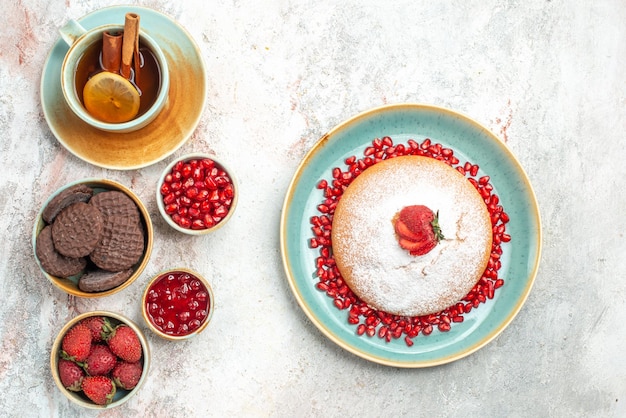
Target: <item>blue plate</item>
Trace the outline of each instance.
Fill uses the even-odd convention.
[[[384,365],[410,368],[429,367],[454,361],[469,355],[487,344],[506,328],[520,310],[531,290],[538,268],[541,250],[541,220],[535,194],[525,172],[513,154],[491,131],[465,116],[447,109],[428,105],[402,104],[379,107],[362,113],[342,123],[321,138],[306,155],[297,170],[287,191],[281,216],[280,241],[284,269],[294,296],[305,313],[324,335],[343,348],[360,357]],[[377,337],[358,336],[354,325],[347,323],[348,310],[338,310],[330,297],[315,288],[317,281],[315,260],[319,255],[319,250],[309,248],[309,240],[312,236],[310,221],[311,216],[320,215],[316,208],[323,198],[316,186],[321,179],[331,179],[333,167],[344,167],[344,159],[352,155],[361,155],[372,139],[390,135],[395,144],[404,143],[411,139],[421,142],[425,137],[452,149],[461,162],[468,161],[480,166],[479,176],[488,175],[502,205],[511,218],[506,230],[513,240],[503,245],[502,266],[498,275],[505,280],[505,285],[496,291],[495,297],[465,315],[464,322],[454,324],[449,332],[434,331],[430,336],[420,335],[413,339],[414,345],[409,348],[402,337],[388,342]]]

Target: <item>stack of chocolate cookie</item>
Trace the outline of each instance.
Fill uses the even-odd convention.
[[[135,264],[140,260],[144,252],[145,242],[145,233],[138,208],[133,200],[123,192],[113,190],[96,193],[90,186],[79,184],[67,189],[55,196],[43,210],[42,217],[46,224],[37,237],[35,250],[42,267],[48,274],[63,278],[78,278],[78,288],[85,292],[100,292],[109,290],[120,285],[130,278],[133,273]]]

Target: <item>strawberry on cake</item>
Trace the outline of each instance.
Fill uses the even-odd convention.
[[[355,294],[373,308],[397,315],[418,316],[439,312],[460,300],[469,292],[481,277],[489,260],[492,243],[492,230],[490,218],[486,205],[474,186],[460,173],[448,165],[432,158],[419,156],[403,156],[382,161],[366,169],[345,190],[334,212],[332,228],[332,248],[337,267],[345,281]]]

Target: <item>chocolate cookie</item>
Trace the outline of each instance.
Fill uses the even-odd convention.
[[[94,249],[102,237],[104,222],[103,216],[95,206],[83,202],[79,202],[68,206],[59,213],[52,225],[52,236],[56,250],[61,254],[70,257],[76,258],[89,255]]]
[[[117,272],[113,272],[102,270],[89,271],[79,279],[78,284],[79,289],[85,292],[100,292],[110,290],[122,284],[128,280],[133,273],[134,270],[131,268],[129,269]]]
[[[85,269],[87,262],[86,257],[74,258],[66,257],[58,253],[55,248],[52,237],[52,226],[46,226],[41,231],[37,237],[35,251],[38,258],[44,271],[53,276],[65,278],[78,274]]]
[[[65,208],[77,202],[88,202],[93,194],[93,189],[83,184],[77,184],[77,185],[67,188],[51,199],[42,212],[42,219],[49,224],[51,224],[59,213]]]
[[[143,254],[144,248],[144,232],[141,224],[127,217],[119,216],[108,216],[105,220],[102,238],[90,255],[90,258],[95,265],[104,270],[113,271],[119,271],[130,268],[140,259]]]
[[[89,203],[98,208],[105,217],[112,216],[118,216],[129,217],[132,222],[138,223],[140,219],[139,211],[134,201],[125,193],[118,191],[107,191],[96,194],[92,197]]]

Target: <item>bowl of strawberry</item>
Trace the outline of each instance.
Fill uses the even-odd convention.
[[[56,385],[69,400],[81,406],[92,409],[112,408],[127,402],[139,389],[145,380],[149,366],[150,356],[147,340],[138,326],[129,319],[119,314],[105,311],[95,311],[82,314],[69,321],[58,334],[51,349],[51,370]]]
[[[142,298],[142,312],[145,321],[153,332],[164,339],[175,341],[188,339],[201,333],[208,325],[212,317],[214,309],[214,297],[212,289],[206,279],[194,271],[182,268],[177,268],[159,273],[148,283]]]
[[[180,232],[191,235],[203,235],[216,230],[223,226],[231,217],[235,209],[238,198],[237,183],[231,171],[220,161],[213,156],[201,153],[192,153],[184,156],[170,163],[165,169],[161,175],[157,185],[156,198],[159,211],[166,222],[174,229]]]

